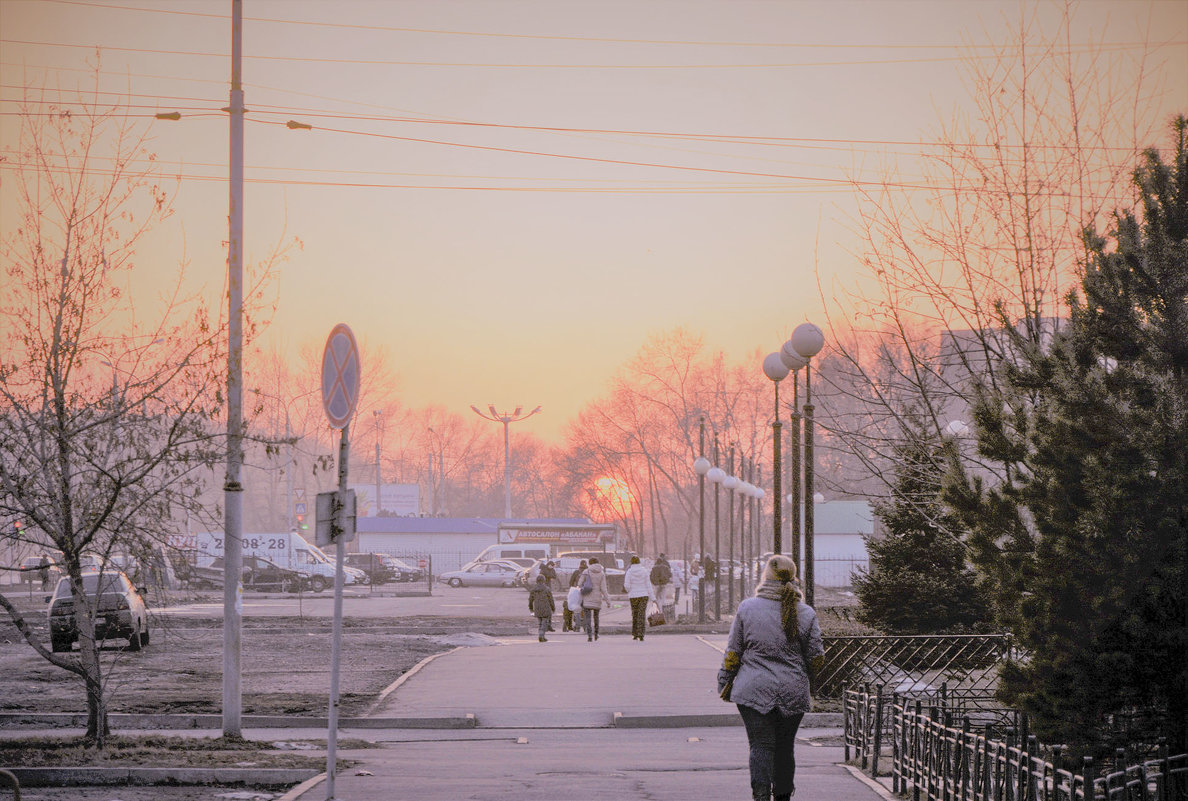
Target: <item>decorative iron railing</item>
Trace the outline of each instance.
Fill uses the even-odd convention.
[[[907,698],[937,696],[944,685],[949,698],[989,697],[997,685],[999,670],[1002,663],[1015,654],[1009,634],[988,635],[858,636],[825,638],[825,665],[815,681],[815,692],[819,697],[840,698],[844,688],[866,684],[883,686],[883,692]]]
[[[1007,730],[1001,738],[996,737],[992,723],[975,730],[967,716],[956,726],[951,712],[925,707],[921,700],[888,699],[868,694],[874,700],[875,720],[868,722],[863,713],[846,715],[846,758],[850,759],[851,733],[859,742],[857,728],[865,726],[872,735],[869,768],[877,776],[883,717],[890,717],[890,760],[892,792],[922,801],[1188,801],[1188,753],[1169,757],[1164,746],[1157,758],[1127,765],[1123,752],[1115,756],[1112,771],[1102,776],[1092,758],[1085,757],[1078,771],[1066,768],[1058,748],[1043,749],[1022,729]],[[860,693],[854,692],[846,697],[857,702]]]

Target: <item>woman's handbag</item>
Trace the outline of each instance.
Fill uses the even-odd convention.
[[[663,625],[667,622],[665,616],[657,604],[653,604],[655,610],[647,616],[647,621],[649,626],[654,627]]]

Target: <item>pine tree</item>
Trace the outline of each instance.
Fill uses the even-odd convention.
[[[1079,291],[1069,294],[1069,321],[1044,349],[1018,342],[1024,358],[1009,368],[1005,387],[981,390],[974,412],[981,454],[1006,464],[1009,480],[992,489],[973,480],[951,485],[946,498],[973,531],[969,541],[978,562],[993,576],[997,602],[1028,656],[1005,669],[1000,695],[1029,714],[1042,741],[1067,743],[1087,754],[1162,736],[1180,750],[1188,749],[1187,595],[1188,536],[1188,154],[1185,150],[1186,120],[1174,121],[1175,156],[1171,165],[1149,150],[1135,174],[1142,212],[1117,211],[1109,234],[1086,233],[1087,259]]]
[[[898,463],[890,500],[875,506],[875,514],[884,526],[884,537],[867,539],[870,569],[854,576],[853,585],[860,604],[859,620],[887,633],[909,635],[969,631],[990,619],[988,598],[978,585],[976,574],[967,566],[965,546],[954,532],[954,521],[939,501],[945,469],[945,444],[929,436],[924,425],[909,424],[912,430],[905,432],[904,444],[897,449]]]

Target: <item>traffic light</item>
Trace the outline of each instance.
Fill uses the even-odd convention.
[[[308,530],[308,524],[305,523],[305,514],[299,513],[295,515],[296,520],[297,528],[303,530]]]

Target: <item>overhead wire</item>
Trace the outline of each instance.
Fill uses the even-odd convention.
[[[899,59],[878,59],[784,62],[666,64],[601,64],[470,62],[439,62],[391,59],[333,58],[326,57],[246,54],[241,57],[245,60],[272,61],[319,64],[353,64],[379,66],[412,66],[473,68],[633,70],[736,69],[778,69],[841,66],[875,66],[901,64],[945,63],[980,58],[995,59],[1001,56],[997,52],[981,55],[964,53],[952,56]],[[228,59],[229,53],[216,52],[152,49],[103,45],[101,49],[126,53]],[[98,45],[9,39],[0,39],[0,43],[14,45],[83,49],[94,50]],[[1096,53],[1133,49],[1130,45],[1117,47],[1097,45],[1054,50],[1058,55],[1071,55],[1083,52]],[[1163,45],[1182,45],[1186,42],[1170,42]]]

